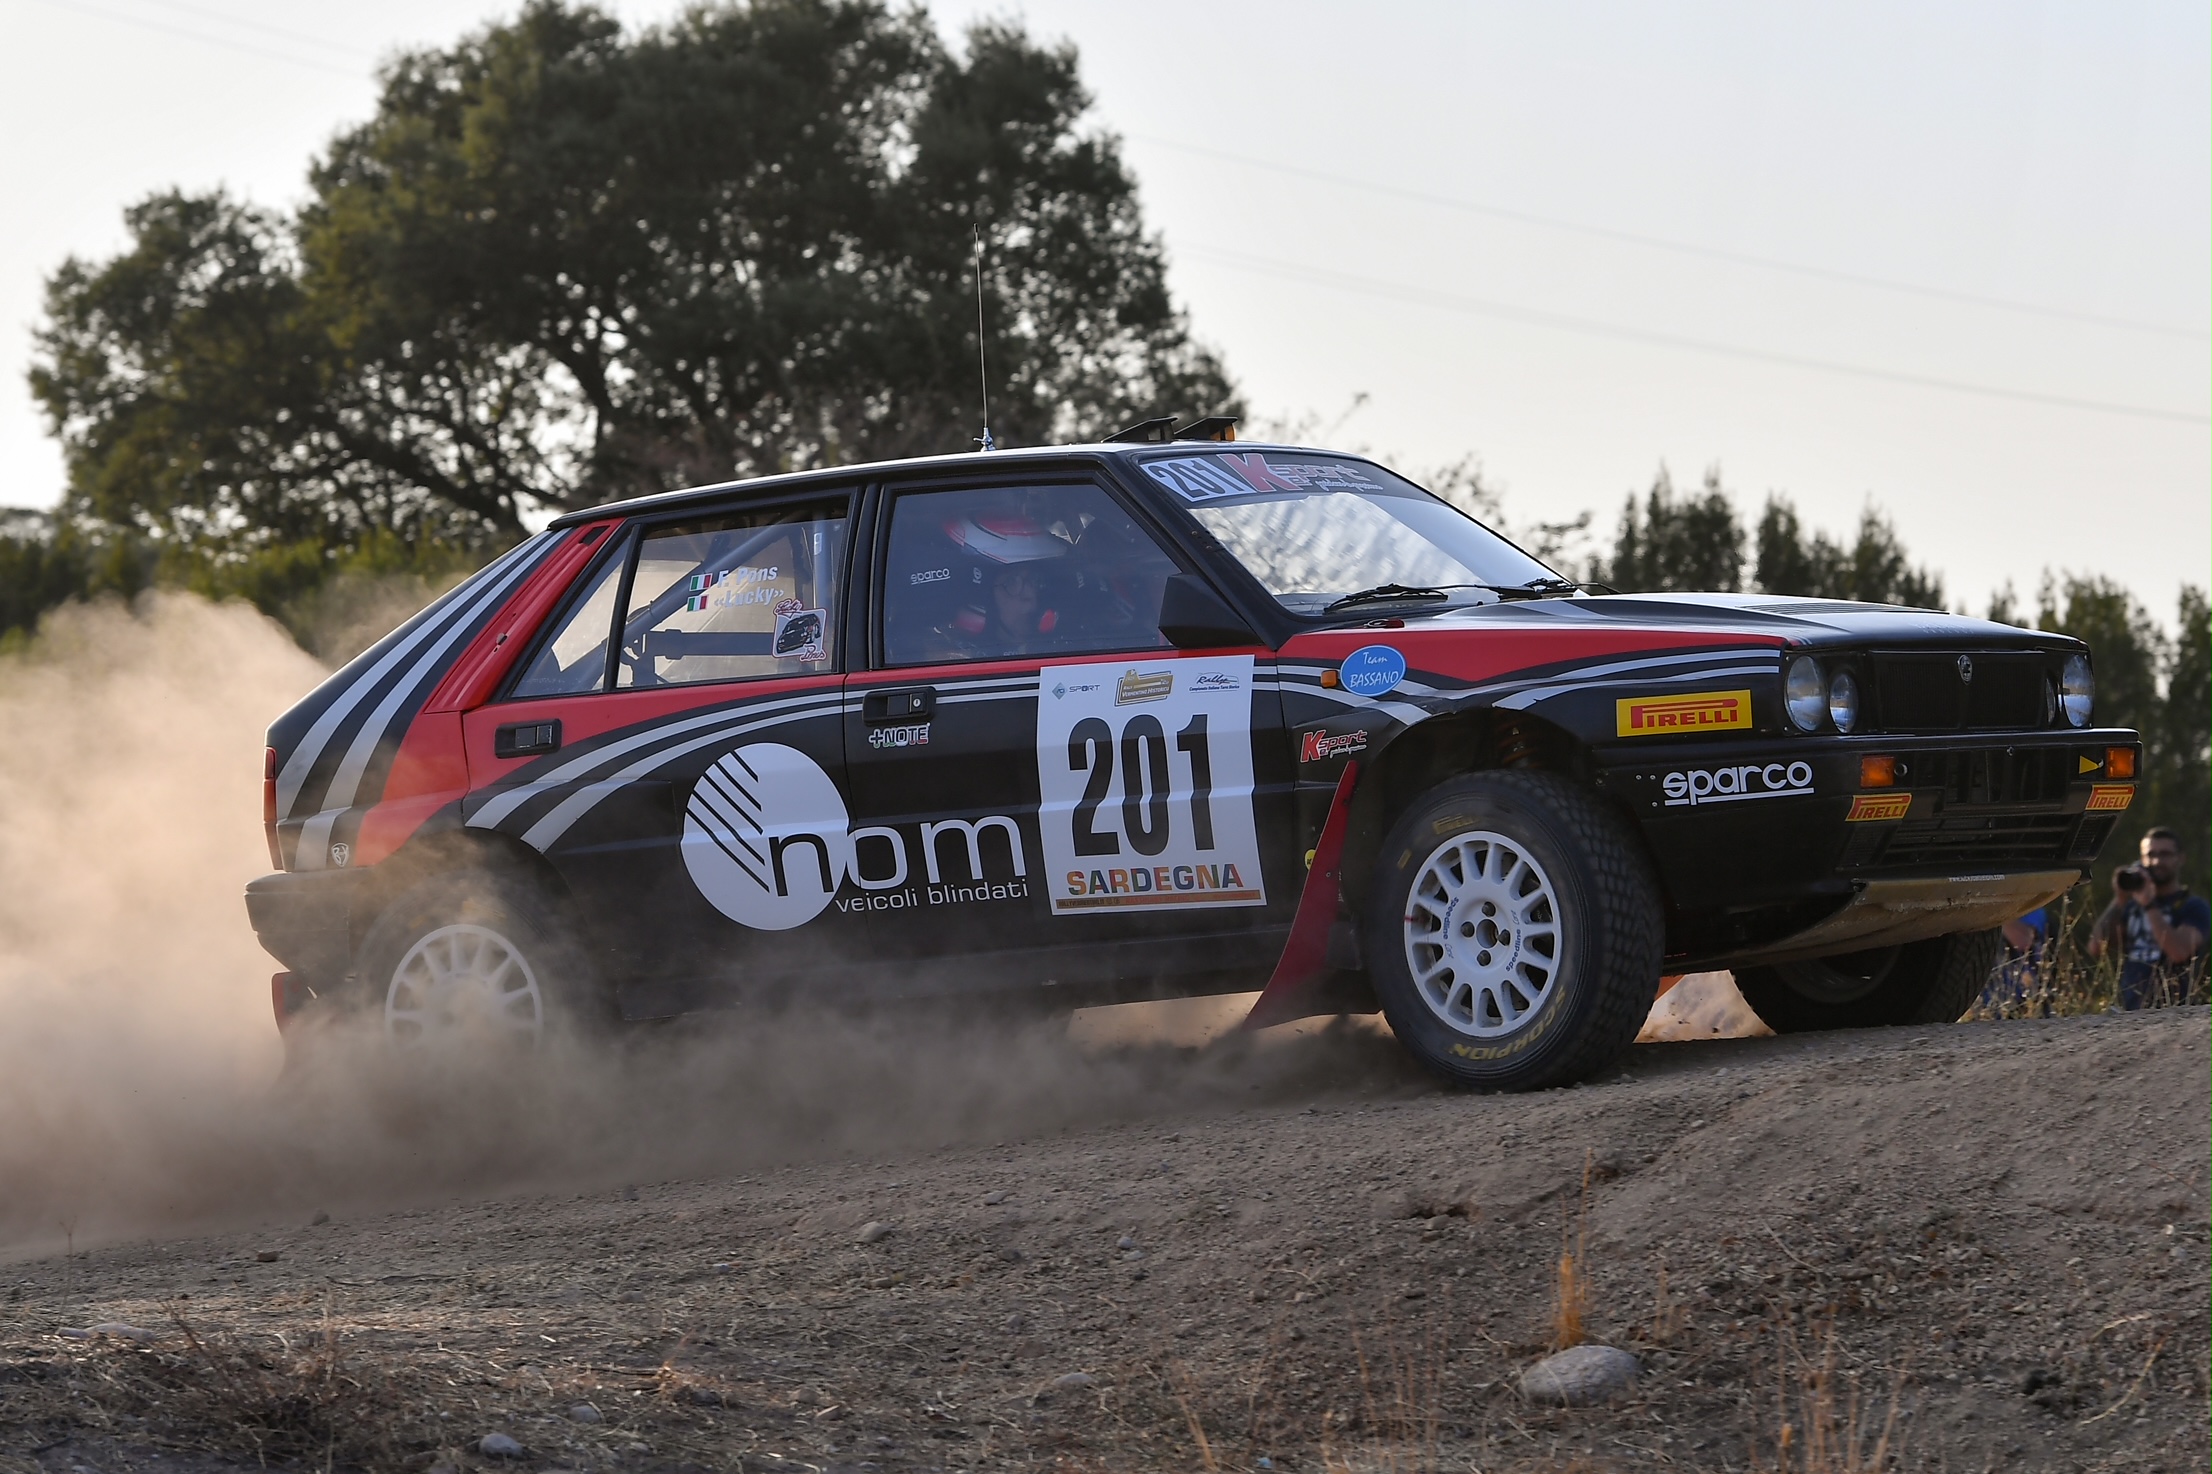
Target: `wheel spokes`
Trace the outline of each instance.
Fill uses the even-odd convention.
[[[1539,861],[1510,836],[1477,831],[1456,836],[1430,853],[1408,889],[1403,924],[1404,952],[1413,984],[1427,1006],[1453,1031],[1485,1038],[1509,1033],[1525,1024],[1546,1002],[1557,976],[1564,938],[1554,890]]]

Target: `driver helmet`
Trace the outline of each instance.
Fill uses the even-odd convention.
[[[994,587],[999,576],[1013,568],[1026,568],[1040,579],[1039,605],[1034,628],[1017,633],[1051,634],[1060,619],[1045,590],[1043,575],[1070,552],[1069,544],[1026,513],[1008,512],[963,516],[946,521],[942,530],[959,554],[962,603],[953,620],[954,629],[970,638],[985,633],[990,623]]]

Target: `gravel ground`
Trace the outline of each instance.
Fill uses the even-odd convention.
[[[196,1238],[154,1236],[0,1262],[0,1470],[317,1468],[658,1470],[1851,1469],[1852,1448],[1905,1469],[2203,1470],[2207,1454],[2207,1014],[2193,1008],[2159,1014],[1640,1045],[1613,1079],[1525,1097],[1479,1097],[1439,1091],[1370,1026],[1343,1026],[1191,1051],[1154,1046],[1110,1109],[1068,1111],[1057,1094],[1025,1120],[1017,1092],[986,1122],[870,1150],[848,1131],[826,1148],[656,1183],[576,1178],[553,1188],[354,1193],[327,1175],[297,1193],[238,1202],[239,1229]],[[1564,1253],[1574,1251],[1586,1337],[1636,1354],[1642,1374],[1607,1406],[1551,1409],[1522,1398],[1517,1378],[1554,1340]],[[913,1091],[855,1078],[847,1093],[904,1114]]]

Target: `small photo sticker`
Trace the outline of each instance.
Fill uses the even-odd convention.
[[[803,662],[818,662],[826,659],[826,613],[823,609],[778,608],[772,646],[773,657]],[[790,604],[796,606],[798,601],[791,599]]]

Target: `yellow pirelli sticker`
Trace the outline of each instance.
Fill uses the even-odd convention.
[[[1752,728],[1751,693],[1746,690],[1641,697],[1616,700],[1618,737],[1678,734]]]
[[[1898,793],[1860,794],[1854,797],[1851,809],[1846,816],[1847,822],[1860,822],[1903,819],[1910,810],[1913,796],[1910,792]]]
[[[2084,810],[2090,812],[2126,810],[2130,805],[2134,789],[2133,785],[2093,785]]]

